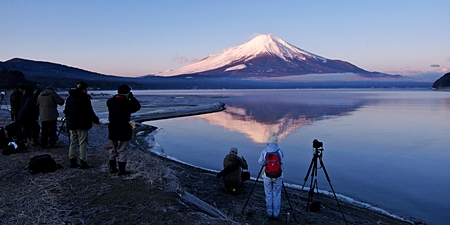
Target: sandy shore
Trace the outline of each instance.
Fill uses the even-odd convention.
[[[56,148],[51,149],[32,146],[23,152],[7,156],[0,155],[0,179],[1,185],[0,224],[179,224],[287,224],[287,212],[291,211],[291,224],[424,224],[417,220],[396,218],[361,206],[340,202],[341,209],[335,199],[328,196],[319,196],[323,206],[319,212],[313,213],[305,210],[307,194],[288,187],[282,195],[281,218],[275,221],[266,219],[263,188],[262,183],[258,182],[244,211],[242,210],[255,182],[249,180],[245,185],[243,192],[240,196],[232,196],[225,192],[222,181],[215,178],[215,173],[196,168],[159,156],[148,151],[156,143],[152,134],[154,127],[143,125],[138,122],[127,167],[133,174],[121,177],[108,174],[107,125],[94,126],[89,133],[90,146],[88,160],[95,167],[87,170],[70,169],[68,157],[68,140],[64,131],[59,137]],[[45,153],[51,154],[63,168],[51,173],[31,175],[27,167],[29,160],[32,156]],[[0,126],[11,123],[7,110],[0,110]],[[175,110],[175,114],[158,115],[168,117],[189,115],[188,111]],[[135,121],[142,121],[153,118],[151,114],[136,116]],[[211,111],[222,110],[219,108],[199,107]],[[208,111],[197,111],[192,114],[204,113]]]

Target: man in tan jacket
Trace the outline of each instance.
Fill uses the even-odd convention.
[[[39,108],[39,112],[41,124],[41,147],[55,147],[56,141],[57,122],[58,114],[57,105],[64,105],[64,99],[55,92],[53,88],[49,87],[47,89],[41,92],[37,99],[37,105]]]

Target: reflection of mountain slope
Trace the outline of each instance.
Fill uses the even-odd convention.
[[[240,108],[227,107],[228,110],[208,115],[200,115],[197,117],[203,118],[209,122],[207,123],[218,125],[223,127],[231,131],[237,131],[244,134],[257,143],[264,143],[267,141],[268,135],[270,131],[274,131],[278,133],[280,140],[297,128],[304,126],[311,122],[304,118],[294,119],[285,117],[278,120],[273,123],[261,123],[256,121],[250,116],[243,115],[234,113],[240,111],[246,111]]]
[[[283,102],[271,101],[266,99],[262,101],[251,101],[227,103],[227,109],[221,112],[207,115],[199,115],[199,117],[208,121],[208,123],[221,126],[231,131],[237,131],[243,133],[257,143],[265,143],[271,130],[278,133],[280,140],[300,127],[310,124],[316,120],[326,119],[332,117],[349,115],[347,114],[362,106],[362,102],[354,102],[343,104],[321,104],[317,105],[301,104],[297,102]]]

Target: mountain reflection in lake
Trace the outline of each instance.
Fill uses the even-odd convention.
[[[336,192],[374,205],[405,217],[411,216],[427,220],[431,224],[440,224],[450,221],[450,215],[446,213],[450,210],[450,195],[447,190],[450,185],[450,175],[444,172],[450,170],[450,154],[447,135],[450,128],[450,93],[427,90],[335,90],[254,90],[182,91],[190,94],[228,96],[216,99],[226,103],[227,110],[220,112],[189,117],[146,122],[163,129],[155,136],[156,140],[163,148],[165,153],[188,163],[207,168],[221,170],[223,158],[233,146],[239,148],[239,155],[243,155],[248,161],[252,176],[256,176],[260,168],[257,160],[271,130],[279,133],[279,146],[285,151],[284,167],[286,183],[302,184],[312,157],[312,142],[315,138],[323,142],[325,149],[323,159],[333,186]],[[329,185],[323,173],[319,170],[318,180],[320,189],[329,190]]]

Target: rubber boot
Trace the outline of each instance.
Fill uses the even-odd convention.
[[[80,159],[81,164],[80,169],[89,169],[93,167],[85,161],[81,160]]]
[[[79,168],[80,166],[77,162],[77,158],[71,158],[70,160],[70,164],[69,168]]]
[[[119,170],[118,174],[119,176],[131,174],[131,172],[125,170],[126,164],[126,162],[118,162]]]
[[[115,160],[111,160],[109,161],[110,169],[110,173],[113,174],[118,172],[118,170],[116,166],[116,160],[114,159]]]

